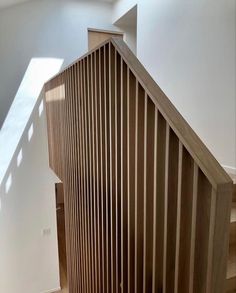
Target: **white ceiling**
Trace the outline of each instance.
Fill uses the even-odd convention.
[[[37,1],[35,0],[0,0],[0,9],[6,7],[20,3],[30,1]],[[117,0],[94,0],[92,1],[99,2],[114,2]],[[78,0],[76,1],[80,1],[82,0]]]

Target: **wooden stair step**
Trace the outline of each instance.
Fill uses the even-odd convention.
[[[232,223],[236,222],[236,202],[233,202],[231,212],[231,223]]]
[[[234,174],[229,174],[229,175],[233,181],[234,184],[233,189],[233,200],[232,198],[233,202],[236,202],[236,175]]]
[[[232,198],[233,202],[236,202],[236,185],[234,182],[233,189],[233,200]]]
[[[225,292],[228,293],[236,293],[236,202],[233,202],[232,205],[230,223],[230,240],[229,253],[227,269],[226,288]],[[235,184],[234,187],[236,186]]]
[[[232,203],[231,215],[230,232],[229,241],[230,245],[236,244],[236,203]]]
[[[228,265],[227,270],[227,279],[234,277],[236,277],[236,245],[231,245],[229,251]]]
[[[230,245],[229,252],[228,262],[227,269],[227,274],[226,291],[227,293],[234,292],[236,292],[236,244],[232,244],[234,245]]]

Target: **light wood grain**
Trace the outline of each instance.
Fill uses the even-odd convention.
[[[92,50],[101,44],[105,41],[109,40],[112,37],[118,37],[122,39],[123,39],[123,33],[121,32],[110,31],[104,30],[92,29],[88,29],[88,48],[90,52]]]
[[[69,292],[74,293],[142,293],[154,292],[173,293],[222,293],[225,289],[228,247],[234,245],[236,216],[235,204],[231,210],[233,186],[232,181],[198,137],[121,39],[110,39],[82,57],[46,83],[45,94],[47,117],[49,157],[50,166],[62,181],[65,195],[66,236]],[[234,260],[228,264],[228,281],[234,278]]]

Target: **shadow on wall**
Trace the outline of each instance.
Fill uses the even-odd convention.
[[[28,120],[42,88],[45,82],[59,71],[62,65],[63,61],[62,59],[50,58],[32,58],[25,73],[19,88],[10,109],[2,127],[0,133],[0,183],[4,176],[8,166]]]
[[[41,92],[40,96],[37,101],[29,119],[26,125],[25,129],[23,133],[16,149],[6,172],[4,176],[0,185],[0,212],[2,208],[2,198],[7,195],[11,187],[13,181],[14,173],[15,169],[20,167],[23,161],[24,155],[24,146],[30,142],[34,134],[34,126],[37,122],[37,120],[42,119],[44,108],[44,104],[43,95]],[[36,112],[38,112],[38,116],[36,120]]]
[[[135,55],[137,54],[137,17],[138,5],[136,4],[126,13],[113,24],[126,34],[124,34],[124,39],[128,45]]]

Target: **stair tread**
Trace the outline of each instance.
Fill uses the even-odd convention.
[[[231,223],[232,223],[236,222],[236,203],[234,203],[232,204],[231,215]]]
[[[231,245],[229,249],[229,253],[227,269],[227,279],[236,278],[236,244],[232,245]]]
[[[227,279],[236,278],[236,262],[234,263],[228,263],[227,275]]]
[[[233,187],[233,196],[232,197],[233,203],[236,203],[236,174],[229,174],[229,175],[233,181],[234,186]]]

